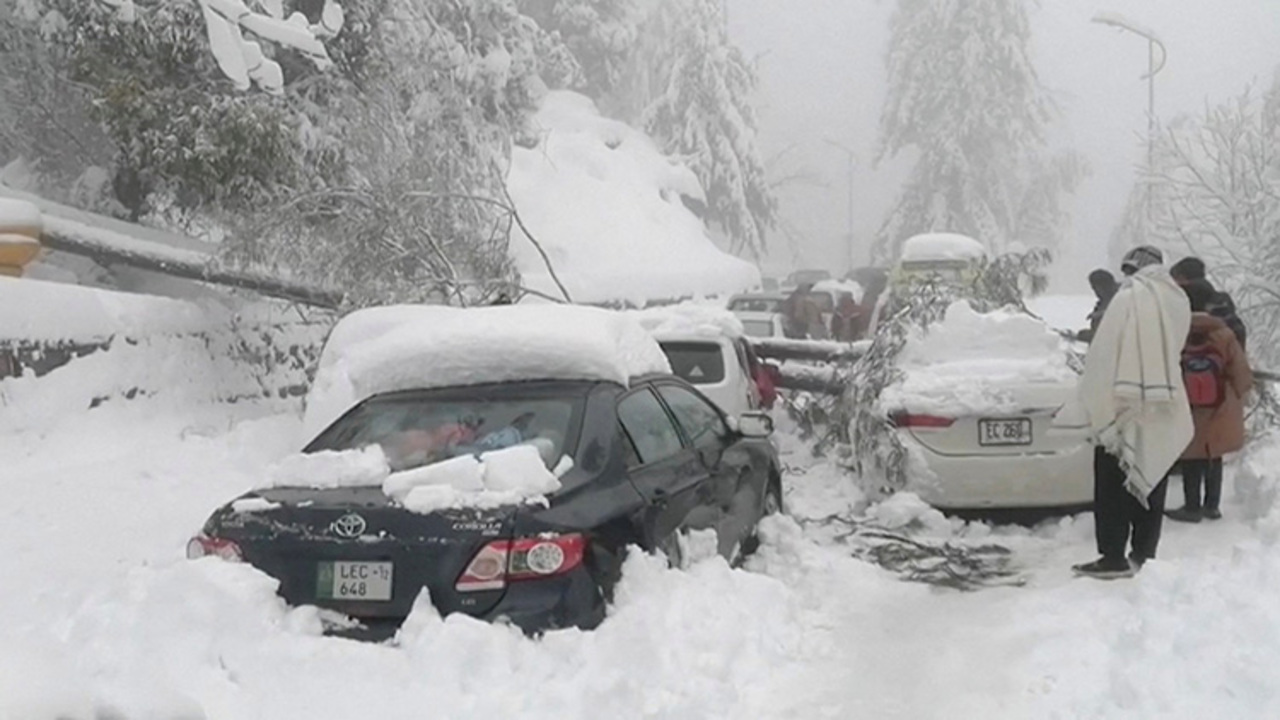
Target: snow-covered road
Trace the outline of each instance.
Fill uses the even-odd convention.
[[[819,527],[773,518],[761,553],[741,571],[710,558],[681,573],[643,555],[630,559],[612,616],[595,632],[561,631],[533,641],[507,628],[419,613],[396,648],[320,637],[314,610],[285,608],[274,598],[271,581],[244,566],[182,560],[182,546],[213,506],[252,484],[255,474],[300,444],[297,414],[254,405],[187,407],[137,400],[28,426],[0,419],[0,489],[0,718],[227,718],[472,717],[639,718],[1271,718],[1280,716],[1280,557],[1274,549],[1279,524],[1229,490],[1228,520],[1197,526],[1168,525],[1161,557],[1131,582],[1102,583],[1071,578],[1068,566],[1092,555],[1092,521],[1088,515],[1026,530],[951,523],[908,500],[897,502],[893,516],[924,542],[998,543],[1010,549],[1026,584],[965,593],[907,582],[861,559]],[[789,479],[789,503],[801,520],[841,512],[856,495],[830,467],[818,465]]]

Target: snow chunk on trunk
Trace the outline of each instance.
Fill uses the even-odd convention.
[[[466,507],[487,508],[546,501],[546,496],[560,489],[561,485],[556,474],[548,470],[538,449],[531,445],[522,445],[481,454],[478,458],[465,456],[428,466],[391,475],[383,485],[384,492],[398,501],[408,510],[420,513],[428,513],[443,509]]]
[[[287,457],[270,468],[267,475],[267,487],[306,487],[322,489],[381,485],[390,473],[389,463],[380,445],[371,445],[357,450],[335,451],[323,451],[312,453],[300,453]]]

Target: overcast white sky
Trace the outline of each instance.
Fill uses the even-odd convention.
[[[1059,103],[1063,116],[1055,131],[1059,141],[1084,155],[1093,170],[1073,199],[1074,220],[1059,268],[1059,290],[1084,290],[1083,273],[1106,262],[1106,241],[1121,212],[1133,179],[1133,165],[1143,157],[1146,122],[1146,44],[1139,37],[1089,22],[1099,10],[1117,11],[1157,31],[1169,48],[1168,66],[1157,78],[1157,116],[1166,119],[1238,93],[1249,83],[1268,84],[1280,62],[1280,0],[1044,0],[1032,3],[1033,54],[1043,82]],[[763,150],[771,158],[778,177],[804,171],[817,183],[792,182],[781,195],[783,219],[801,237],[794,250],[779,236],[765,271],[784,272],[792,263],[843,270],[847,265],[848,153],[832,142],[853,150],[858,159],[853,182],[855,257],[859,264],[909,165],[909,159],[872,169],[884,83],[884,55],[893,0],[728,0],[732,35],[750,56],[757,58],[762,80],[760,100]]]

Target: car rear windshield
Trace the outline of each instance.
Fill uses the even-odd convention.
[[[766,312],[775,313],[781,311],[782,299],[778,298],[758,297],[743,297],[733,299],[729,306],[729,311],[740,312]]]
[[[774,327],[772,322],[765,320],[741,320],[746,335],[754,337],[769,337],[773,336]]]
[[[662,342],[661,346],[667,356],[673,372],[677,376],[693,384],[714,384],[723,381],[725,377],[725,367],[720,344],[705,342]]]
[[[473,455],[523,444],[536,447],[549,469],[565,454],[571,454],[576,444],[573,434],[579,426],[584,397],[568,395],[558,397],[539,394],[525,396],[505,394],[467,398],[454,395],[408,394],[399,393],[370,399],[342,418],[323,433],[308,447],[308,451],[354,449],[376,444],[382,446],[393,472],[420,467],[463,455]]]

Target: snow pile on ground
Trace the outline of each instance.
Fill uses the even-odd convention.
[[[986,249],[979,241],[964,235],[952,233],[930,233],[913,236],[903,244],[900,261],[907,262],[950,260],[974,260],[986,257]]]
[[[714,247],[701,220],[683,204],[682,195],[700,199],[704,196],[693,172],[663,156],[649,137],[623,123],[601,117],[589,98],[570,92],[551,92],[532,121],[541,141],[533,148],[514,147],[507,186],[525,225],[548,256],[546,262],[524,235],[512,239],[512,253],[526,285],[553,296],[561,296],[546,267],[548,261],[575,301],[591,303],[621,301],[643,306],[646,301],[735,292],[758,286],[761,278],[755,267]]]
[[[1073,396],[1078,376],[1071,366],[1068,343],[1042,321],[1020,312],[1002,309],[986,313],[976,312],[967,301],[957,301],[949,307],[942,321],[924,329],[914,328],[897,360],[903,377],[883,390],[879,404],[885,412],[901,411],[948,416],[1013,412],[1029,399],[1061,404]]]
[[[721,306],[695,302],[683,302],[677,304],[624,312],[657,338],[677,336],[714,337],[742,337],[744,333],[743,325],[736,315]]]
[[[313,388],[307,398],[305,425],[315,435],[363,399],[386,392],[526,380],[553,379],[606,380],[626,385],[633,377],[670,370],[660,347],[640,326],[620,313],[589,307],[539,304],[474,308],[456,308],[441,306],[391,306],[360,310],[340,320],[323,349]]]
[[[1097,299],[1091,295],[1043,295],[1026,299],[1027,307],[1032,313],[1045,320],[1048,325],[1056,330],[1076,331],[1088,326],[1088,316],[1091,312]]]

